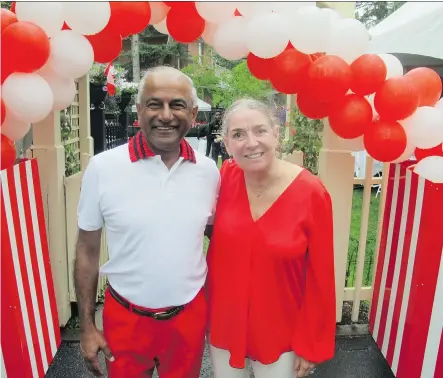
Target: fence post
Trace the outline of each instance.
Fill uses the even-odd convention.
[[[105,121],[105,117],[104,110],[96,107],[90,110],[91,131],[91,135],[94,141],[94,155],[95,155],[106,150],[106,142]]]
[[[69,297],[68,266],[66,238],[66,222],[64,182],[65,174],[65,150],[61,140],[60,112],[56,111],[51,113],[43,120],[33,125],[34,143],[32,149],[32,156],[37,159],[39,166],[39,171],[49,246],[51,266],[56,298],[57,307],[60,325],[64,327],[71,315],[71,310]]]
[[[368,156],[366,160],[366,168],[364,184],[363,203],[361,217],[360,236],[357,260],[356,278],[354,284],[355,287],[353,299],[352,316],[352,321],[357,322],[359,316],[361,288],[362,288],[364,267],[366,252],[366,247],[368,228],[369,217],[372,188],[372,177],[373,157]]]
[[[94,153],[94,141],[91,135],[90,103],[89,79],[89,75],[87,74],[80,78],[78,82],[79,123],[80,152],[80,156],[81,168],[83,172],[86,168],[90,158]]]
[[[327,120],[324,121],[323,144],[319,157],[319,176],[322,180],[330,193],[332,199],[334,218],[335,277],[336,283],[336,318],[339,323],[342,318],[342,312],[346,274],[346,267],[349,243],[353,194],[354,172],[355,160],[350,151],[344,150],[339,147],[340,143],[339,139],[331,129]],[[355,2],[324,2],[327,6],[335,10],[344,17],[355,17]]]

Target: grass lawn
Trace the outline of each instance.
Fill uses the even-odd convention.
[[[363,196],[363,189],[354,189],[351,221],[350,238],[348,252],[348,260],[346,274],[346,286],[350,287],[354,286],[358,251],[359,245],[361,218],[362,214]],[[377,228],[379,207],[380,195],[376,198],[376,189],[372,189],[371,200],[369,214],[369,220],[366,247],[366,252],[363,279],[363,286],[371,286],[373,268],[375,264],[374,258],[375,254]]]

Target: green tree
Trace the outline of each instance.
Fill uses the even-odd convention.
[[[177,61],[185,62],[188,58],[186,46],[171,39],[169,40],[168,36],[160,33],[150,24],[146,29],[139,33],[139,47],[140,71],[143,71],[149,68],[161,65],[177,66]],[[128,80],[133,81],[132,53],[130,49],[127,50],[121,53],[119,57],[119,64],[127,70],[128,74]]]
[[[259,80],[250,73],[245,60],[230,70],[223,71],[220,75],[220,83],[213,95],[213,104],[217,106],[229,107],[236,99],[248,97],[263,101],[267,101],[268,97],[272,92],[272,87],[269,82]]]
[[[362,22],[369,29],[376,25],[402,6],[407,2],[401,1],[396,2],[392,1],[363,1],[361,2],[356,2],[356,18]]]
[[[246,58],[245,58],[238,60],[229,60],[224,58],[214,51],[213,54],[213,59],[214,63],[220,67],[225,68],[230,70],[246,60]]]
[[[8,9],[10,9],[12,5],[12,1],[1,1],[1,8],[6,9],[10,10]]]
[[[197,91],[198,96],[203,99],[212,101],[213,94],[216,92],[220,85],[220,77],[218,77],[214,66],[211,62],[210,54],[205,54],[201,60],[197,57],[193,58],[192,63],[183,68],[181,71],[189,76],[193,81]]]
[[[304,160],[304,167],[314,174],[318,174],[318,163],[319,153],[322,146],[321,132],[323,131],[323,121],[310,119],[304,116],[296,106],[290,113],[290,121],[288,127],[290,127],[291,133],[290,139],[281,141],[283,153],[292,154],[295,150],[303,152]],[[282,134],[284,134],[284,129],[282,128]]]

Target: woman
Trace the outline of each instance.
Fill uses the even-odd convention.
[[[222,180],[220,195],[217,206],[213,235],[208,255],[208,288],[210,318],[208,335],[215,378],[245,378],[249,376],[245,367],[245,361],[250,359],[256,378],[290,378],[307,376],[317,363],[333,358],[335,342],[335,294],[332,211],[330,196],[318,178],[299,166],[280,160],[276,157],[279,133],[269,109],[263,104],[254,100],[239,100],[226,112],[223,123],[223,135],[226,148],[232,158],[225,162],[221,170]]]

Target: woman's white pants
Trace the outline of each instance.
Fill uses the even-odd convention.
[[[249,360],[254,372],[255,378],[295,378],[295,372],[294,368],[295,360],[295,355],[292,351],[291,352],[283,353],[277,361],[271,364],[265,365],[260,363],[260,362]],[[217,348],[211,345],[210,348],[211,361],[215,378],[249,378],[248,368],[238,369],[231,367],[229,363],[230,353],[225,350]]]

